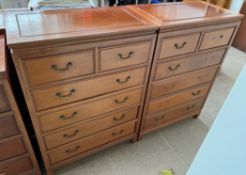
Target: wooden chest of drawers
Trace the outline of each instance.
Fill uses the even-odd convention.
[[[22,119],[12,91],[11,86],[6,68],[7,66],[5,55],[5,49],[6,49],[4,32],[2,30],[0,33],[0,175],[12,175],[29,174],[36,175],[40,174],[40,172],[38,164],[29,139]]]
[[[147,5],[80,10],[48,11],[39,13],[5,14],[7,23],[6,22],[8,44],[14,61],[38,140],[42,155],[49,175],[53,174],[54,169],[85,156],[126,140],[136,141],[138,137],[148,132],[188,117],[197,116],[200,112],[226,52],[231,43],[240,22],[241,16],[231,13],[208,4],[199,2],[200,3],[187,3]]]

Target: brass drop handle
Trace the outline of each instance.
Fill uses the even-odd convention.
[[[122,104],[126,102],[128,99],[128,97],[126,97],[122,100],[115,99],[117,100],[113,101],[118,104]]]
[[[73,112],[70,116],[60,115],[60,117],[59,118],[63,120],[74,118],[78,113],[77,112]]]
[[[77,130],[76,130],[71,134],[63,134],[64,139],[65,138],[68,138],[76,136],[79,132],[78,128]]]
[[[51,65],[51,68],[56,71],[61,72],[61,71],[65,71],[69,70],[69,68],[74,64],[72,62],[68,62],[64,68],[59,68],[59,66],[55,64]]]
[[[157,121],[162,120],[167,116],[164,115],[159,116],[155,117],[156,122]]]
[[[126,114],[122,114],[119,118],[115,117],[112,119],[115,121],[119,121],[125,118]]]
[[[0,175],[7,175],[7,172],[8,168],[7,167],[3,169],[0,173]]]
[[[174,67],[169,66],[168,69],[169,67],[169,71],[175,71],[182,65],[178,64]]]
[[[192,111],[196,106],[194,103],[193,105],[187,106],[186,109],[188,111]]]
[[[192,95],[195,96],[199,95],[201,92],[201,90],[196,91],[198,92],[192,92]]]
[[[184,48],[184,47],[187,43],[188,42],[184,42],[180,45],[176,43],[174,45],[176,49],[180,49]]]
[[[58,97],[62,98],[69,97],[74,93],[77,91],[75,89],[71,89],[67,94],[62,94],[61,92],[57,92],[56,95]]]
[[[69,153],[73,153],[77,151],[80,147],[79,145],[74,148],[72,149],[68,149],[64,152]]]
[[[135,52],[131,51],[127,54],[129,55],[124,57],[122,53],[119,53],[118,55],[121,60],[123,60],[131,58],[131,57],[134,53]]]
[[[117,132],[113,132],[112,135],[115,136],[121,135],[124,131],[124,129],[121,129],[120,131],[116,133]]]
[[[132,77],[128,76],[124,79],[126,80],[122,80],[118,78],[117,80],[116,78],[116,82],[120,84],[127,83],[131,78]]]

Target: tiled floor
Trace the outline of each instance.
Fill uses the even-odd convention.
[[[176,175],[184,175],[189,167],[198,149],[215,118],[218,112],[235,81],[243,66],[246,62],[246,54],[236,49],[231,48],[224,62],[221,73],[218,76],[203,110],[202,113],[198,119],[190,119],[146,135],[141,141],[134,144],[128,142],[117,145],[111,148],[86,158],[69,166],[59,170],[56,174],[59,175],[159,175],[160,170],[172,168]]]

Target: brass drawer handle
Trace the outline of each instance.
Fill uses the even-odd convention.
[[[196,91],[198,92],[192,92],[192,95],[195,96],[199,95],[201,92],[201,90]]]
[[[3,169],[0,173],[0,175],[7,175],[8,168],[7,167]]]
[[[61,72],[61,71],[65,71],[69,70],[69,68],[74,64],[72,62],[68,62],[64,68],[59,68],[58,65],[55,64],[51,65],[51,68],[56,71]]]
[[[68,149],[64,152],[69,153],[73,153],[77,151],[80,147],[81,146],[76,146],[76,147],[72,149]]]
[[[157,121],[162,120],[167,116],[164,115],[159,116],[155,117],[156,122]]]
[[[176,43],[174,45],[176,49],[180,49],[184,48],[184,47],[187,43],[188,42],[184,42],[180,45]]]
[[[182,65],[178,64],[174,67],[169,66],[168,69],[169,67],[169,71],[175,71]]]
[[[119,118],[115,117],[112,119],[115,121],[119,121],[125,118],[126,114],[122,114]]]
[[[127,102],[128,98],[129,97],[125,97],[124,99],[120,101],[119,101],[117,98],[114,102],[118,104],[122,104],[126,102]]]
[[[124,57],[122,53],[119,53],[118,55],[121,60],[127,59],[131,58],[131,57],[134,53],[135,52],[131,51],[127,54],[129,55]]]
[[[58,92],[57,91],[56,96],[62,98],[69,97],[74,93],[77,91],[74,89],[72,89],[68,92],[70,93],[64,94],[60,93],[62,92]]]
[[[78,128],[77,130],[76,130],[71,134],[63,134],[63,137],[68,138],[76,136],[79,132]]]
[[[70,116],[60,115],[60,117],[59,118],[63,120],[74,118],[78,113],[77,112],[73,112]]]
[[[116,83],[117,82],[120,84],[127,83],[131,78],[132,77],[128,76],[124,79],[126,80],[116,79]]]
[[[120,131],[116,133],[117,132],[113,132],[112,135],[115,136],[121,135],[124,131],[124,129],[121,129]]]
[[[192,111],[196,106],[194,103],[193,105],[187,106],[186,109],[188,111]]]

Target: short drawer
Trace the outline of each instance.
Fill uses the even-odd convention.
[[[158,80],[176,75],[187,72],[192,71],[206,67],[219,64],[222,60],[225,52],[225,49],[222,49],[218,50],[209,52],[201,53],[200,54],[182,58],[166,62],[160,63],[157,66],[157,68],[155,76],[155,80]]]
[[[0,174],[3,175],[18,175],[26,173],[32,170],[33,170],[33,166],[31,161],[29,157],[30,156],[22,156],[14,158],[13,158],[3,162],[0,162]]]
[[[20,133],[19,132],[19,131],[16,124],[13,112],[8,112],[6,113],[0,114],[0,139],[3,139],[7,137],[14,136]]]
[[[32,59],[23,60],[28,79],[31,85],[37,85],[51,82],[65,79],[80,76],[86,75],[94,73],[94,55],[93,51],[88,51],[86,52],[82,52],[67,54],[51,56],[43,57]]]
[[[95,133],[112,127],[128,121],[133,120],[137,118],[137,114],[138,108],[132,108],[130,109],[125,111],[121,111],[92,121],[85,123],[81,123],[73,127],[60,131],[55,132],[51,134],[47,134],[44,138],[48,149],[50,149],[63,144],[88,136]]]
[[[235,29],[234,27],[231,28],[223,29],[207,32],[204,35],[200,48],[200,50],[204,50],[206,49],[213,48],[221,46],[228,45],[231,39],[233,33]]]
[[[23,154],[27,152],[25,145],[22,139],[22,137],[17,137],[19,138],[14,138],[6,140],[7,141],[1,140],[0,141],[0,161],[6,160]]]
[[[61,127],[66,126],[70,124],[75,123],[82,120],[89,119],[95,116],[105,114],[105,113],[120,109],[131,105],[137,105],[140,103],[141,99],[141,94],[142,90],[141,89],[138,89],[134,90],[125,92],[121,92],[116,95],[115,95],[108,97],[102,97],[102,98],[91,101],[86,101],[79,105],[78,105],[63,109],[63,110],[52,113],[42,116],[38,117],[40,118],[40,124],[43,131],[47,131]]]
[[[38,89],[33,90],[33,97],[38,111],[57,106],[69,103],[104,94],[127,88],[136,86],[144,83],[145,75],[145,67],[141,68],[113,74],[92,79],[79,81],[77,82],[73,82],[46,88]]]
[[[0,84],[0,113],[3,112],[9,111],[10,109],[10,107],[8,101],[6,97],[6,95],[4,91],[3,85]]]
[[[160,49],[160,55],[159,59],[170,57],[183,54],[195,52],[195,51],[197,47],[200,35],[200,33],[197,33],[193,34],[189,34],[181,36],[167,38],[163,38],[162,41]]]
[[[173,120],[176,120],[176,118],[181,118],[195,111],[197,111],[202,108],[203,102],[204,102],[204,98],[198,98],[200,99],[193,100],[187,103],[183,104],[180,105],[174,108],[172,108],[163,112],[160,113],[162,114],[157,114],[150,116],[146,117],[144,123],[144,129],[146,129],[158,127],[167,123],[169,123]]]
[[[151,101],[148,108],[148,114],[150,114],[164,110],[168,109],[169,108],[174,107],[181,104],[197,98],[200,97],[204,96],[208,93],[210,85],[204,85],[199,87],[193,88],[191,88],[187,90],[180,92],[176,94],[167,96],[162,98]]]
[[[51,164],[54,164],[59,162],[63,160],[77,155],[85,152],[92,149],[103,145],[122,137],[129,135],[134,134],[135,130],[135,121],[131,121],[133,122],[128,122],[124,124],[117,126],[99,133],[74,142],[57,149],[54,150],[49,153],[49,156]]]
[[[179,75],[172,77],[153,83],[152,87],[152,91],[151,98],[155,98],[161,96],[166,95],[173,92],[187,88],[201,84],[206,83],[213,80],[216,74],[217,70],[218,67],[216,66],[214,67],[207,68],[200,70],[196,71]]]
[[[147,62],[150,56],[151,43],[150,41],[142,42],[127,45],[123,46],[118,46],[110,48],[104,48],[100,50],[100,67],[101,71],[105,71],[134,65],[142,64]]]

